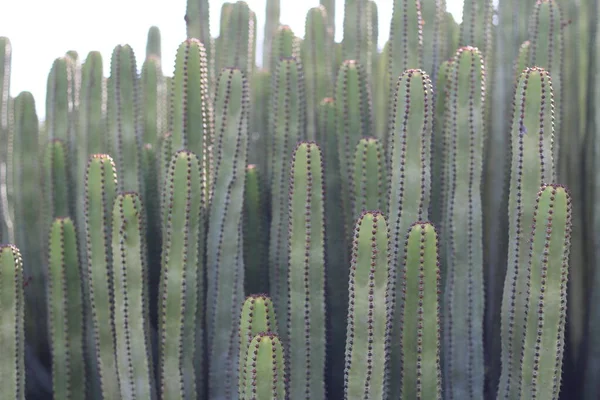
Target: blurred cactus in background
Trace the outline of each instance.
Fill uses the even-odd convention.
[[[346,0],[336,16],[335,1],[323,0],[298,17],[305,27],[303,38],[282,20],[290,0],[266,0],[264,14],[243,1],[216,3],[206,0],[186,0],[185,29],[174,60],[165,60],[159,27],[149,27],[145,50],[117,44],[111,55],[90,51],[84,59],[75,49],[57,56],[48,69],[46,99],[35,99],[28,91],[10,96],[12,42],[0,36],[0,243],[0,399],[220,400],[577,399],[600,399],[600,198],[600,0],[464,0],[462,22],[456,22],[445,0],[393,0],[391,15],[383,14],[383,0]],[[220,22],[218,37],[210,37],[211,16]],[[264,32],[261,55],[256,51],[258,32]],[[45,108],[45,120],[39,121],[35,105]],[[102,67],[110,56],[110,71]]]

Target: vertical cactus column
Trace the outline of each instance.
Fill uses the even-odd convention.
[[[372,77],[372,67],[373,55],[377,50],[376,36],[373,35],[373,23],[372,12],[377,10],[370,4],[368,0],[345,0],[344,13],[344,36],[342,42],[342,55],[344,60],[356,60],[365,70],[368,78]]]
[[[267,227],[268,219],[265,194],[265,187],[263,178],[254,164],[247,165],[244,199],[244,263],[245,269],[244,278],[245,294],[250,295],[254,293],[267,293],[269,281],[268,256],[268,229]]]
[[[238,391],[241,399],[245,399],[244,393],[248,371],[246,371],[246,357],[248,353],[249,346],[255,336],[264,332],[269,332],[277,334],[278,330],[274,307],[270,298],[265,295],[257,294],[246,298],[242,307],[240,324],[239,339],[240,344],[239,351],[239,366]]]
[[[0,144],[2,148],[0,151],[0,168],[4,165],[5,172],[8,166],[7,162],[9,155],[9,111],[11,71],[12,59],[12,46],[10,40],[6,37],[0,37]],[[0,205],[1,221],[0,230],[0,235],[5,241],[9,239],[10,210],[6,207],[9,205],[2,202]],[[6,176],[0,183],[6,185]]]
[[[271,63],[271,58],[273,38],[280,25],[280,19],[281,9],[280,0],[266,0],[266,17],[264,30],[263,47],[263,58],[262,62],[263,68],[267,68],[270,64],[273,67]]]
[[[335,5],[336,1],[334,0],[320,0],[320,5],[326,9],[327,15],[328,30],[331,37],[332,43],[335,36],[335,9],[336,9]]]
[[[502,370],[498,392],[498,399],[505,399],[519,396],[519,381],[521,344],[520,340],[523,336],[526,319],[525,310],[525,299],[516,295],[527,291],[527,269],[522,267],[528,263],[530,239],[526,231],[533,225],[536,199],[539,189],[544,183],[551,182],[556,173],[553,157],[554,114],[552,85],[549,73],[542,68],[534,67],[524,70],[521,74],[515,95],[511,137],[512,159],[509,186],[509,245],[507,270],[502,301],[501,337],[502,341]]]
[[[271,57],[269,61],[269,69],[272,71],[276,70],[280,60],[283,58],[296,57],[300,56],[299,52],[300,50],[297,45],[297,38],[289,25],[281,25],[275,30],[272,39]]]
[[[254,21],[255,17],[254,13],[245,1],[240,1],[229,5],[226,18],[227,23],[223,24],[223,18],[221,22],[222,35],[219,38],[219,46],[217,50],[217,72],[227,67],[238,68],[249,76],[254,69],[255,37],[256,26]]]
[[[281,322],[281,326],[286,326],[287,316],[286,306],[288,295],[287,277],[288,251],[288,239],[286,234],[288,219],[288,210],[289,166],[296,143],[305,138],[306,120],[305,115],[306,109],[304,93],[303,77],[300,63],[294,58],[281,59],[275,74],[271,99],[271,103],[268,156],[270,167],[268,171],[268,181],[270,193],[271,215],[269,254],[269,266],[270,276],[269,280],[270,294]],[[282,332],[282,341],[286,342],[285,332]]]
[[[0,397],[8,399],[25,400],[25,347],[24,324],[24,284],[22,260],[19,250],[14,245],[1,245],[0,250],[0,311],[0,351],[3,356],[0,362],[0,380],[2,384],[0,388]]]
[[[431,155],[433,108],[433,94],[432,85],[428,75],[421,70],[409,69],[403,73],[397,82],[394,106],[390,120],[391,127],[387,147],[389,147],[387,161],[390,169],[387,202],[387,209],[390,233],[391,259],[391,267],[397,275],[402,267],[406,233],[415,221],[423,221],[427,219],[431,192]],[[392,324],[390,377],[399,377],[402,370],[401,320],[399,312],[402,308],[404,300],[402,296],[396,296]],[[390,397],[399,398],[401,391],[400,382],[396,379],[390,381]],[[395,291],[401,291],[400,281],[396,281]]]
[[[402,399],[442,399],[442,378],[440,356],[441,349],[440,340],[440,333],[441,329],[439,295],[440,291],[440,275],[438,251],[438,237],[434,227],[431,223],[418,221],[412,226],[408,233],[404,256],[404,266],[402,272],[398,277],[401,282],[402,291],[397,293],[405,298],[402,307],[399,311],[402,322],[401,342],[402,348],[402,372],[401,376],[402,388]]]
[[[353,175],[353,185],[354,191],[351,197],[353,204],[353,219],[357,219],[365,210],[379,210],[383,209],[386,202],[385,198],[387,194],[386,185],[387,187],[386,176],[384,172],[386,163],[384,151],[380,142],[374,138],[364,138],[359,141],[356,147],[354,158]]]
[[[110,139],[112,143],[110,150],[116,157],[117,169],[121,177],[119,187],[121,191],[126,190],[140,192],[142,187],[141,176],[141,145],[139,98],[139,85],[137,73],[135,56],[132,49],[129,45],[117,45],[113,51],[111,61],[111,73],[108,91],[108,123]]]
[[[322,146],[324,142],[318,136],[318,132],[317,109],[320,102],[325,98],[333,95],[333,78],[330,67],[331,63],[331,54],[332,48],[328,30],[327,17],[327,13],[324,7],[323,6],[312,8],[307,13],[305,25],[305,38],[302,48],[302,60],[305,72],[307,105],[307,139],[316,141]]]
[[[87,249],[87,281],[90,297],[94,336],[94,353],[97,358],[98,369],[101,381],[101,389],[104,398],[121,399],[117,369],[113,307],[114,303],[113,274],[111,243],[111,218],[117,187],[117,177],[116,168],[111,157],[107,155],[97,154],[90,157],[87,168],[86,183],[85,221]]]
[[[196,39],[188,39],[180,44],[176,55],[171,102],[171,146],[173,152],[185,149],[194,153],[199,160],[203,180],[210,183],[212,179],[210,175],[213,168],[210,149],[213,142],[213,123],[212,108],[209,97],[207,66],[207,60],[204,45]],[[205,201],[209,200],[210,185],[204,185]]]
[[[357,220],[354,236],[349,282],[348,328],[346,341],[345,370],[345,399],[362,398],[383,399],[385,394],[386,365],[389,361],[389,333],[394,281],[394,276],[389,264],[388,228],[384,216],[378,211],[364,211]]]
[[[151,26],[148,30],[147,37],[145,58],[146,60],[152,57],[156,58],[160,64],[162,55],[162,45],[161,34],[160,29],[156,26]]]
[[[145,215],[140,196],[134,193],[118,194],[114,203],[112,218],[112,248],[114,268],[114,294],[115,300],[114,315],[116,338],[116,350],[120,388],[122,398],[156,399],[150,337],[148,270],[144,226]]]
[[[310,398],[311,399],[325,399],[325,384],[324,380],[326,341],[325,283],[325,238],[324,181],[321,151],[314,142],[300,142],[294,152],[291,169],[289,196],[289,261],[288,280],[289,286],[287,336],[289,340],[288,352],[289,356],[289,395],[291,400]]]
[[[463,47],[458,50],[453,62],[447,112],[449,116],[448,124],[449,136],[447,164],[449,173],[445,190],[447,206],[445,239],[447,248],[446,259],[445,305],[446,309],[444,330],[445,340],[445,393],[449,398],[466,399],[482,399],[484,384],[483,333],[484,303],[483,268],[483,228],[482,183],[485,130],[485,72],[482,54],[474,47]]]
[[[150,56],[144,62],[142,67],[140,83],[141,89],[141,101],[142,135],[141,140],[143,145],[147,144],[156,145],[160,134],[163,134],[167,129],[167,117],[168,111],[166,93],[166,86],[162,70],[160,59],[154,56]]]
[[[52,225],[49,238],[48,311],[50,325],[49,329],[52,353],[53,396],[64,399],[86,399],[86,370],[84,356],[85,325],[84,320],[83,285],[75,226],[70,218],[57,218]]]
[[[432,82],[437,83],[437,73],[439,68],[442,46],[442,41],[444,38],[442,35],[443,21],[445,9],[445,0],[434,0],[432,1],[422,1],[420,5],[423,24],[422,26],[423,46],[423,69],[431,74]]]
[[[164,185],[163,222],[163,246],[159,296],[160,301],[159,322],[160,345],[159,352],[159,387],[164,399],[195,399],[198,391],[203,392],[197,386],[203,382],[196,382],[195,358],[202,360],[204,356],[203,348],[197,346],[196,329],[202,329],[202,325],[196,325],[196,321],[200,321],[204,318],[203,310],[198,310],[199,299],[203,298],[203,293],[198,289],[204,287],[203,239],[205,210],[205,201],[200,164],[198,158],[191,152],[180,150],[174,154],[168,170],[168,175]]]
[[[285,363],[283,346],[279,338],[276,334],[267,332],[258,334],[254,337],[250,343],[247,355],[245,359],[246,363],[244,371],[245,375],[243,379],[245,384],[241,389],[240,398],[245,399],[267,400],[274,399],[283,399],[287,398],[285,383]]]
[[[524,335],[521,341],[521,370],[519,387],[521,398],[558,399],[561,387],[562,361],[564,352],[567,296],[567,281],[568,277],[571,230],[571,198],[565,188],[557,185],[544,185],[538,195],[535,206],[533,231],[530,237],[530,257],[526,268],[527,292],[516,295],[525,298],[525,309],[526,321]]]
[[[247,157],[249,113],[249,90],[247,81],[242,70],[227,67],[221,73],[216,90],[215,112],[216,120],[215,179],[213,183],[213,202],[210,208],[207,247],[208,291],[207,295],[208,325],[208,341],[210,370],[209,375],[209,397],[216,399],[235,399],[237,395],[235,384],[238,380],[238,368],[239,344],[237,340],[240,320],[240,305],[244,297],[243,214],[245,179],[245,170]]]
[[[367,75],[363,67],[355,61],[349,60],[343,62],[337,77],[336,92],[336,102],[337,116],[336,129],[338,137],[339,172],[341,176],[342,207],[344,212],[346,237],[350,238],[355,219],[352,209],[351,196],[354,190],[353,183],[352,165],[354,160],[354,152],[359,141],[363,137],[371,136],[373,127],[372,116],[372,107]]]

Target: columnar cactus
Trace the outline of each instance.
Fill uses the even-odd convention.
[[[530,243],[529,261],[526,268],[527,292],[517,294],[517,297],[524,298],[526,319],[521,344],[520,380],[518,385],[521,398],[558,399],[561,387],[562,363],[564,353],[567,293],[567,284],[571,231],[571,199],[565,188],[557,185],[544,185],[538,195],[535,206],[532,232],[529,237]]]
[[[19,251],[14,245],[1,245],[0,250],[0,307],[1,311],[0,316],[0,351],[3,356],[0,362],[0,379],[2,383],[0,387],[0,397],[8,399],[25,400],[25,351],[24,318],[25,309],[24,302],[24,283],[22,257]]]
[[[539,187],[543,184],[552,181],[555,174],[552,145],[553,146],[554,125],[553,88],[549,73],[542,68],[533,67],[525,70],[521,74],[515,95],[514,110],[511,133],[512,158],[509,187],[509,246],[507,270],[503,291],[501,328],[502,340],[502,371],[498,393],[498,399],[514,398],[520,395],[518,391],[520,343],[519,338],[523,337],[526,318],[525,313],[525,299],[516,295],[527,291],[526,269],[521,266],[528,264],[529,250],[529,238],[526,230],[533,225],[535,204]]]
[[[280,25],[275,31],[272,38],[271,56],[269,62],[269,70],[273,71],[276,70],[280,60],[284,58],[294,57],[298,58],[300,55],[300,50],[297,45],[296,37],[290,26],[286,25]]]
[[[245,399],[243,392],[246,386],[247,371],[245,371],[249,346],[253,338],[257,335],[264,332],[277,334],[278,330],[274,307],[270,298],[265,295],[259,294],[248,296],[243,304],[241,315],[239,337],[240,346],[239,349],[239,368],[238,389],[240,398]]]
[[[284,369],[285,363],[283,346],[277,335],[273,333],[260,333],[253,338],[249,345],[244,372],[245,374],[244,380],[245,386],[241,388],[240,398],[245,399],[267,400],[274,399],[283,399],[287,398],[285,383],[285,373]]]
[[[273,38],[280,25],[280,0],[266,0],[266,18],[264,30],[263,53],[263,59],[262,64],[264,68],[270,65],[272,69],[274,67],[271,63],[272,58],[271,54],[273,50]]]
[[[287,336],[289,340],[288,354],[289,362],[289,394],[291,400],[310,398],[320,399],[325,397],[325,383],[323,378],[325,371],[326,331],[325,290],[325,244],[324,181],[321,150],[314,142],[300,142],[294,152],[291,168],[289,196],[289,258],[288,281],[289,286]]]
[[[210,350],[209,363],[209,397],[216,399],[234,399],[237,394],[235,387],[238,376],[238,344],[237,338],[240,320],[240,304],[244,298],[243,209],[248,140],[249,110],[249,92],[248,83],[241,70],[233,68],[224,68],[221,73],[216,89],[215,106],[216,133],[215,156],[215,179],[213,183],[213,198],[209,213],[209,221],[207,242],[207,275],[208,283],[207,304],[208,346]]]
[[[94,337],[94,351],[101,381],[101,389],[104,398],[120,399],[120,393],[117,369],[113,304],[114,304],[113,271],[111,243],[111,223],[113,208],[117,187],[117,176],[115,164],[109,155],[97,154],[90,157],[87,168],[85,186],[85,220],[87,251],[87,282],[90,298]]]
[[[386,205],[390,231],[391,267],[397,272],[402,266],[406,232],[415,221],[427,220],[431,190],[431,178],[430,174],[433,110],[433,94],[431,82],[427,74],[420,70],[409,69],[402,74],[396,85],[396,99],[390,122],[391,128],[389,133],[387,162],[392,172],[388,176],[389,181]],[[403,301],[402,296],[396,296],[392,326],[390,376],[400,376],[402,366],[400,334],[401,330],[401,320],[399,314]],[[394,398],[399,398],[401,389],[399,380],[391,380],[390,395]],[[401,291],[398,280],[395,290]]]
[[[49,332],[51,340],[52,360],[53,392],[55,396],[65,399],[86,399],[86,370],[84,356],[84,349],[85,331],[82,276],[75,227],[70,218],[57,218],[52,225],[49,238],[48,311],[50,326]]]
[[[198,307],[202,293],[204,270],[202,238],[204,230],[205,206],[204,189],[199,160],[193,153],[181,149],[173,155],[164,189],[162,242],[163,246],[159,296],[160,301],[159,322],[160,347],[159,352],[159,387],[163,398],[177,398],[190,399],[196,397],[197,387],[202,382],[196,382],[195,358],[204,358],[203,348],[197,346],[196,329],[200,329],[195,322],[203,320],[203,309],[199,311]]]
[[[269,254],[269,268],[270,274],[269,283],[271,296],[275,304],[276,312],[280,319],[282,326],[286,326],[287,315],[286,308],[288,295],[287,280],[287,263],[288,239],[286,234],[288,219],[288,193],[290,172],[289,167],[295,145],[299,141],[305,139],[306,125],[306,110],[302,70],[299,61],[294,58],[286,58],[281,60],[276,71],[271,96],[271,108],[269,126],[268,155],[269,159],[268,180],[270,194],[271,214]],[[282,332],[282,341],[286,341],[286,333]]]
[[[349,283],[348,326],[346,343],[345,368],[345,399],[362,398],[383,399],[385,394],[386,369],[389,359],[389,322],[391,318],[394,276],[389,264],[388,228],[384,216],[378,211],[365,211],[359,217],[356,224],[353,244]]]
[[[269,272],[267,260],[268,250],[268,229],[265,223],[268,221],[266,203],[264,181],[256,165],[251,164],[246,167],[246,177],[244,197],[244,217],[243,221],[244,233],[244,263],[245,269],[244,278],[245,294],[250,295],[254,293],[268,293],[268,281]]]
[[[141,89],[141,112],[142,136],[141,140],[143,144],[147,144],[156,145],[160,134],[164,133],[167,129],[167,108],[166,86],[162,71],[160,59],[155,56],[149,56],[144,62],[142,67],[140,83]]]
[[[440,273],[438,253],[438,238],[435,228],[431,223],[418,221],[412,226],[407,235],[404,257],[404,264],[401,274],[397,277],[401,282],[402,291],[397,294],[404,298],[399,314],[402,321],[401,343],[402,348],[401,399],[442,399],[442,378],[440,356],[441,349],[440,340],[440,332],[441,328],[439,296],[440,288]]]
[[[386,202],[385,198],[387,195],[386,185],[387,186],[386,178],[384,174],[386,163],[384,152],[381,142],[374,138],[362,138],[357,145],[354,156],[353,173],[353,187],[354,191],[351,195],[353,206],[353,219],[358,218],[365,210],[379,210],[383,209]]]
[[[395,94],[393,89],[399,77],[405,70],[410,69],[421,68],[423,61],[423,37],[421,28],[423,24],[422,19],[420,2],[417,0],[394,0],[393,11],[389,35],[388,58],[389,86],[393,90],[390,92],[392,100]],[[390,102],[390,114],[392,111],[391,106],[394,102]]]
[[[0,37],[0,145],[2,145],[0,152],[0,166],[8,167],[7,162],[10,150],[9,146],[10,128],[9,118],[10,116],[9,109],[12,56],[12,48],[10,40],[6,37]],[[3,202],[0,205],[1,216],[0,221],[0,234],[4,240],[9,240],[9,233],[10,211],[7,203]],[[3,184],[7,184],[4,180]]]
[[[238,68],[248,75],[252,73],[255,63],[254,57],[256,44],[255,38],[256,32],[255,15],[248,5],[245,1],[239,1],[233,4],[229,4],[227,12],[226,23],[221,22],[221,35],[219,38],[219,44],[216,55],[217,59],[216,67],[218,72],[226,67],[233,68]]]
[[[140,112],[138,104],[139,98],[139,84],[137,74],[135,55],[130,45],[117,45],[113,51],[111,61],[111,68],[110,81],[108,89],[108,124],[111,143],[110,150],[116,157],[116,164],[120,177],[120,190],[126,190],[140,192],[142,187],[141,176],[141,149]]]
[[[346,0],[344,10],[344,35],[342,43],[342,52],[344,60],[356,60],[365,70],[367,77],[371,77],[372,73],[372,68],[373,56],[377,48],[377,36],[373,31],[374,28],[372,14],[376,9],[369,0]]]
[[[444,328],[445,342],[445,391],[447,396],[458,399],[469,398],[478,399],[483,397],[484,381],[483,337],[484,299],[483,272],[483,230],[482,183],[485,122],[485,73],[482,54],[474,47],[462,47],[457,51],[449,79],[450,83],[447,126],[449,137],[446,161],[449,172],[444,190],[446,203],[445,228],[446,251],[445,324]]]

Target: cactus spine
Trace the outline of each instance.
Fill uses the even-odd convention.
[[[3,356],[0,365],[0,380],[2,384],[0,388],[0,397],[8,399],[25,400],[25,348],[24,325],[24,284],[22,258],[18,249],[11,245],[2,245],[0,249],[0,307],[1,311],[0,316],[0,351]]]
[[[355,227],[349,283],[349,299],[347,325],[345,379],[345,399],[359,398],[384,399],[386,375],[385,368],[389,360],[389,334],[394,276],[389,264],[389,249],[387,224],[383,215],[377,211],[365,211],[359,217]]]
[[[123,399],[132,398],[156,399],[151,351],[148,297],[148,272],[144,226],[145,215],[141,200],[136,193],[124,193],[118,195],[114,203],[112,226],[112,249],[114,264],[114,293],[115,303],[114,314],[116,337],[116,351],[121,395]]]
[[[402,399],[442,399],[442,382],[440,356],[440,307],[439,303],[440,283],[440,275],[438,251],[438,238],[435,229],[431,223],[423,222],[416,222],[410,229],[406,240],[403,269],[400,276],[402,291],[400,292],[404,299],[400,313],[402,324],[401,340],[402,344]]]
[[[325,398],[325,384],[324,380],[326,343],[325,282],[325,242],[324,185],[321,150],[314,142],[300,142],[295,150],[291,166],[289,212],[289,261],[288,278],[289,288],[287,337],[289,338],[289,395],[292,400],[308,398]]]
[[[249,113],[249,92],[248,83],[241,70],[227,67],[221,73],[216,90],[215,112],[217,140],[215,154],[215,172],[213,204],[210,209],[207,248],[208,285],[207,308],[210,312],[208,322],[208,345],[211,350],[210,359],[210,397],[232,399],[238,393],[234,389],[238,376],[238,359],[239,353],[237,337],[239,331],[240,315],[239,303],[244,299],[243,218],[243,198],[245,186],[245,170],[247,158]]]
[[[555,173],[552,147],[554,131],[553,118],[554,113],[552,84],[549,73],[542,68],[535,67],[524,70],[521,74],[515,95],[511,137],[512,158],[509,188],[509,244],[508,261],[502,303],[502,371],[498,393],[498,399],[512,398],[518,396],[520,340],[524,335],[525,315],[525,300],[516,294],[526,292],[527,281],[526,276],[527,270],[521,266],[527,265],[529,254],[529,236],[524,232],[533,225],[536,198],[540,185],[553,180]]]

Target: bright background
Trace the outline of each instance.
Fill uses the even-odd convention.
[[[44,108],[47,76],[55,58],[62,56],[67,50],[76,50],[83,60],[91,50],[100,51],[103,56],[105,76],[109,70],[111,52],[117,44],[130,44],[136,53],[140,69],[144,56],[148,28],[154,24],[160,28],[162,39],[162,55],[166,73],[170,75],[169,64],[174,58],[178,46],[186,37],[184,17],[186,5],[185,0],[33,0],[5,0],[0,13],[0,36],[7,36],[11,41],[13,50],[10,95],[15,96],[22,91],[31,91],[36,99],[36,107],[40,118],[44,118]],[[319,4],[319,0],[281,0],[281,23],[289,25],[297,36],[304,36],[305,17],[308,9]],[[376,0],[378,6],[379,24],[379,44],[383,46],[389,35],[389,24],[391,19],[393,0]],[[265,15],[265,0],[246,0],[250,7],[257,15],[258,24],[257,51],[262,54]],[[212,0],[210,12],[211,34],[217,37],[220,10],[224,0]],[[336,0],[336,40],[341,40],[342,34],[344,0]],[[447,0],[447,8],[459,23],[462,17],[463,0]],[[257,62],[262,62],[262,58],[257,56]]]

